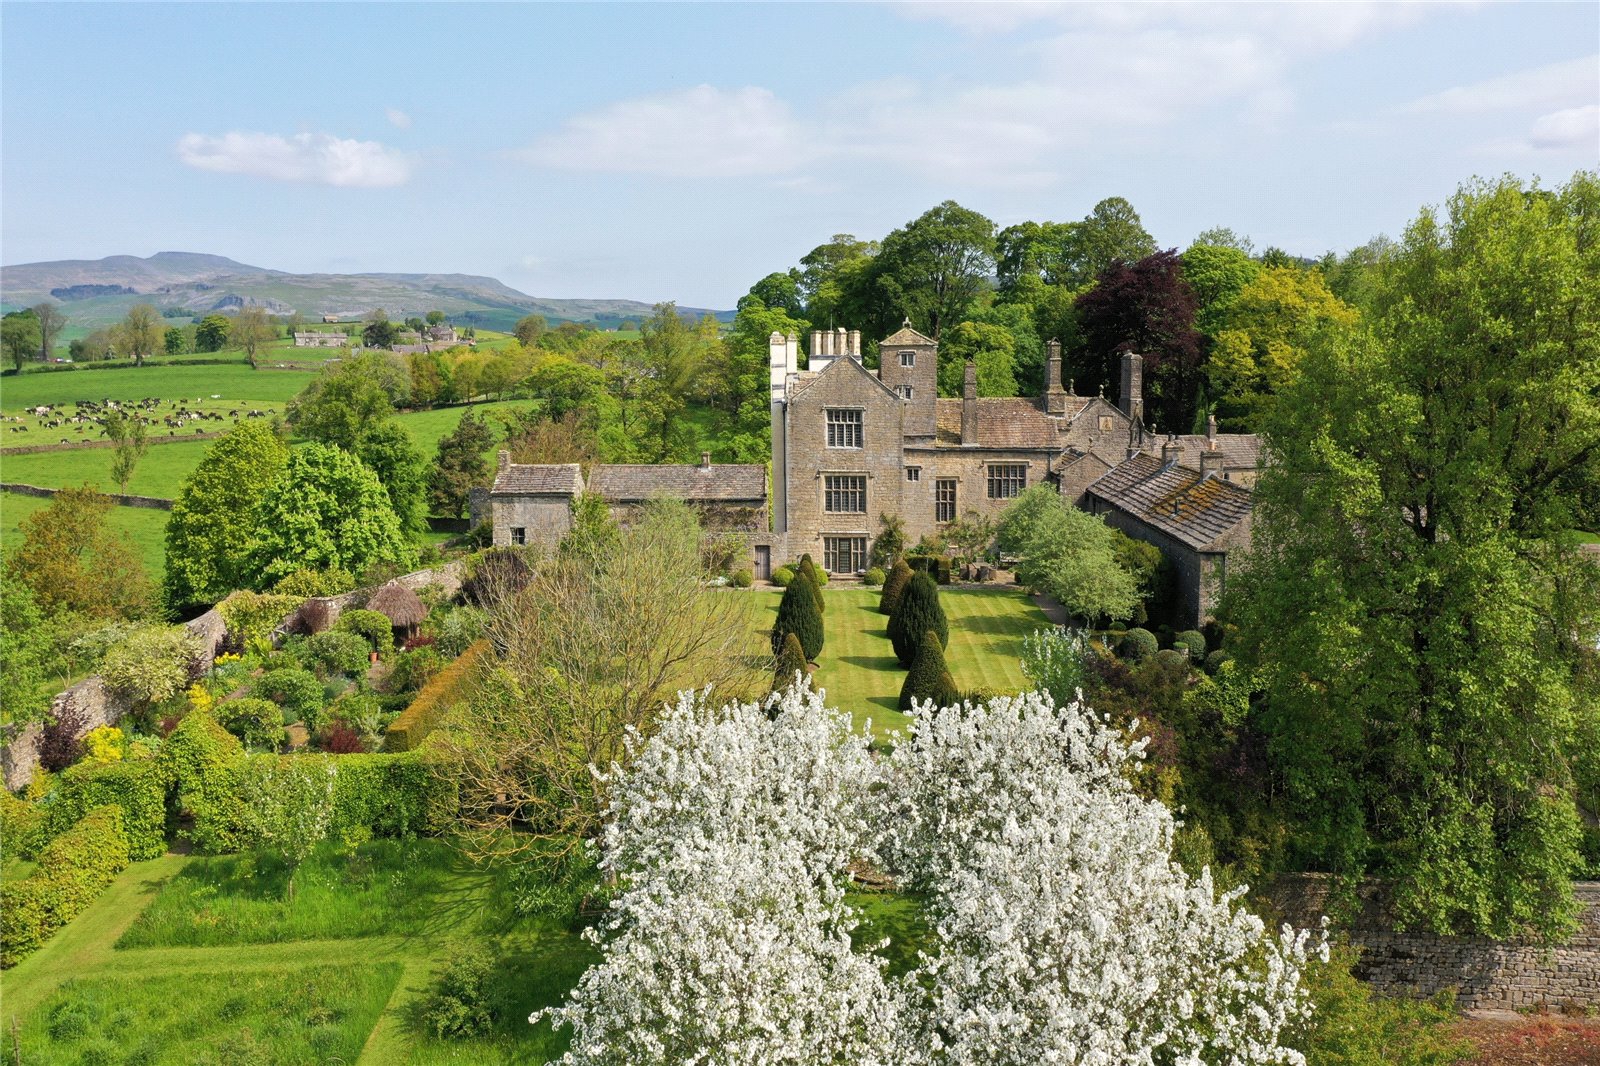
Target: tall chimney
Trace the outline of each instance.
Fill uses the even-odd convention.
[[[700,470],[709,470],[711,465],[711,453],[708,451],[702,451],[700,454]]]
[[[808,354],[812,359],[823,355],[821,340],[822,335],[820,331],[813,330],[809,335]]]
[[[848,332],[842,327],[837,327],[834,332],[834,353],[839,356],[848,356],[852,354],[849,349],[848,336]]]
[[[1127,352],[1122,355],[1121,366],[1121,388],[1119,398],[1119,406],[1123,413],[1134,422],[1142,424],[1144,415],[1142,392],[1142,356],[1133,352]]]
[[[1202,477],[1222,476],[1224,468],[1224,454],[1217,446],[1214,435],[1214,418],[1208,421],[1208,435],[1206,447],[1201,451],[1199,464]]]
[[[1214,448],[1217,431],[1217,423],[1214,413],[1208,414],[1206,429],[1206,436],[1208,443],[1208,448]]]
[[[849,333],[849,354],[858,359],[862,357],[861,346],[861,334],[859,330],[851,330]]]
[[[1181,452],[1180,446],[1175,436],[1169,435],[1162,445],[1161,452],[1161,458],[1163,465],[1170,465],[1178,462]]]
[[[965,365],[963,391],[961,426],[961,442],[963,446],[976,446],[978,442],[977,385],[977,374],[975,362],[968,358]]]
[[[500,450],[497,454],[497,472],[505,472],[510,467],[510,452],[506,450]]]
[[[1046,343],[1046,359],[1044,403],[1047,414],[1054,415],[1066,414],[1066,394],[1061,387],[1061,363],[1060,344],[1058,340],[1052,339]]]

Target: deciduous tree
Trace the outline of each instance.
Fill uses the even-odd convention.
[[[985,288],[994,270],[995,226],[987,217],[947,200],[886,237],[872,267],[887,304],[891,320],[875,323],[885,329],[892,328],[892,317],[905,315],[939,341],[943,332],[960,322]]]
[[[67,316],[61,309],[59,304],[44,301],[31,307],[39,324],[40,332],[40,358],[46,362],[51,358],[56,339],[67,322]]]
[[[220,351],[227,344],[232,323],[228,317],[218,314],[204,316],[196,326],[195,335],[196,349],[201,352],[213,352]]]
[[[265,309],[254,304],[242,309],[232,322],[231,335],[233,342],[244,351],[249,364],[253,369],[258,366],[258,351],[274,338],[276,331]]]
[[[144,361],[157,350],[163,340],[163,330],[159,313],[151,304],[138,304],[131,308],[127,315],[115,330],[118,349],[132,358],[136,365],[143,365]]]
[[[74,611],[98,618],[139,618],[151,607],[151,586],[136,552],[126,536],[111,531],[106,520],[112,502],[90,487],[60,489],[46,507],[21,519],[22,544],[5,560],[11,578],[28,586],[41,608],[47,612]]]
[[[1087,620],[1128,618],[1140,601],[1141,591],[1136,580],[1118,561],[1116,533],[1102,519],[1069,505],[1051,485],[1038,485],[1027,489],[1002,514],[997,526],[997,544],[1002,554],[1017,558],[1016,573],[1020,581],[1053,597],[1077,617]]]
[[[103,427],[106,436],[113,444],[112,478],[118,483],[118,492],[126,494],[128,483],[138,463],[148,448],[146,423],[136,415],[130,415],[120,410],[113,410],[105,416]]]
[[[1592,657],[1600,629],[1600,592],[1594,567],[1578,561],[1565,531],[1576,521],[1574,499],[1560,488],[1564,474],[1600,468],[1600,336],[1594,329],[1600,294],[1600,177],[1582,171],[1561,189],[1546,190],[1510,179],[1464,185],[1441,212],[1425,210],[1378,269],[1372,306],[1360,331],[1315,342],[1264,426],[1271,457],[1257,489],[1251,563],[1228,587],[1242,661],[1263,671],[1270,752],[1299,824],[1304,861],[1352,877],[1371,872],[1391,879],[1401,919],[1440,931],[1559,934],[1573,915],[1570,880],[1578,860],[1579,819],[1571,786],[1576,726],[1596,715]]]
[[[0,321],[0,343],[18,371],[25,360],[33,357],[40,351],[41,335],[38,319],[32,310],[7,313]]]

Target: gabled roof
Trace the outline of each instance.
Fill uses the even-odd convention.
[[[498,471],[491,489],[491,495],[554,495],[575,496],[583,491],[583,481],[579,464],[512,464]]]
[[[1116,508],[1198,551],[1226,550],[1218,542],[1251,515],[1253,497],[1249,490],[1214,476],[1202,479],[1196,471],[1142,454],[1126,460],[1088,486],[1087,494]]]
[[[660,497],[680,499],[691,502],[712,501],[764,501],[766,495],[765,466],[755,464],[713,464],[705,468],[694,464],[607,464],[593,467],[588,490],[613,503],[638,502]]]
[[[1051,449],[1059,447],[1060,426],[1064,423],[1045,414],[1038,399],[1026,397],[981,397],[977,399],[977,446],[987,448],[1024,449]],[[961,446],[962,399],[941,398],[936,401],[936,443],[942,446]]]
[[[932,339],[911,328],[908,321],[901,329],[880,341],[880,348],[910,345],[914,346],[918,345],[927,346],[935,343]]]
[[[902,397],[882,381],[878,374],[865,368],[860,361],[853,357],[840,356],[833,357],[831,362],[821,370],[800,372],[793,383],[793,388],[787,397],[792,400],[800,395],[824,377],[830,375],[851,372],[844,367],[853,367],[855,372],[898,402]]]

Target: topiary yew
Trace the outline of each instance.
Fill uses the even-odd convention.
[[[782,653],[786,635],[791,633],[797,636],[807,660],[813,660],[819,655],[823,645],[823,624],[817,605],[818,593],[809,581],[801,579],[794,582],[785,590],[772,631],[772,649],[775,656]]]
[[[880,613],[892,617],[895,613],[905,589],[914,573],[903,558],[896,558],[884,582],[878,609]]]
[[[1149,630],[1142,628],[1132,628],[1125,633],[1118,646],[1118,653],[1124,658],[1140,661],[1150,658],[1155,655],[1159,648],[1158,640]]]
[[[911,712],[914,701],[923,702],[930,701],[938,708],[952,706],[960,701],[960,696],[945,663],[942,644],[934,631],[925,630],[899,695],[899,709],[903,712]]]
[[[797,672],[803,679],[807,674],[807,663],[802,646],[796,634],[790,632],[785,634],[783,645],[778,657],[774,678],[774,691],[784,691],[795,683]]]
[[[806,555],[802,559],[796,571],[796,578],[805,581],[812,590],[819,615],[825,613],[825,605],[821,591],[822,585],[822,579],[810,556]]]
[[[932,577],[923,571],[915,575],[907,586],[897,610],[890,620],[888,632],[900,664],[908,669],[917,653],[922,633],[931,630],[938,636],[941,647],[948,641],[949,631],[948,622],[939,600],[938,588]]]

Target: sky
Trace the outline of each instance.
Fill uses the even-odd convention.
[[[174,250],[221,254],[254,265],[298,272],[457,272],[492,276],[535,297],[627,298],[729,309],[751,284],[840,232],[876,239],[949,198],[998,222],[1081,219],[1105,196],[1127,197],[1162,247],[1184,247],[1204,228],[1227,225],[1256,243],[1311,256],[1399,233],[1424,205],[1442,203],[1467,179],[1508,173],[1554,185],[1600,163],[1600,3],[1021,4],[55,4],[0,2],[0,258],[5,264]]]

